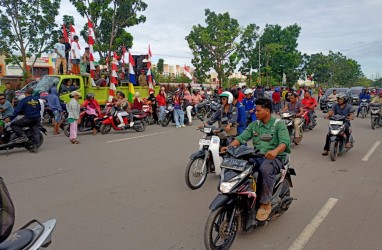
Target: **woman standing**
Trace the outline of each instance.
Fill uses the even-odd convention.
[[[156,97],[157,102],[160,110],[159,117],[159,124],[163,119],[165,114],[166,104],[166,98],[167,98],[164,87],[161,87],[160,92]]]
[[[187,90],[185,90],[183,98],[184,100],[184,106],[185,106],[188,119],[189,122],[188,122],[187,126],[191,126],[192,124],[192,114],[191,112],[193,107],[192,104],[192,99],[189,91]]]
[[[78,101],[79,97],[80,97],[80,93],[74,90],[71,94],[72,99],[70,101],[67,105],[68,117],[68,121],[70,125],[70,142],[73,144],[77,144],[81,143],[77,140],[77,134],[78,122],[80,122],[80,105]]]

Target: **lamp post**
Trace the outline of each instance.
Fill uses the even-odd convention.
[[[261,39],[260,41],[261,36],[265,29],[264,27],[259,33],[255,31],[259,38],[259,44],[258,59],[258,76],[260,84],[261,82],[261,70],[260,63],[261,55],[260,51],[262,50],[260,50],[261,44]]]

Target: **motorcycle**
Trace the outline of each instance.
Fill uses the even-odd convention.
[[[207,173],[214,173],[218,176],[221,172],[220,165],[223,158],[219,156],[220,148],[229,144],[229,141],[224,131],[214,126],[203,126],[205,127],[198,129],[205,134],[202,139],[199,140],[199,150],[190,156],[190,160],[186,166],[185,177],[185,181],[187,185],[190,189],[197,189],[201,187],[204,183],[207,177]],[[203,119],[200,117],[201,121]]]
[[[92,126],[91,128],[91,123],[90,119],[86,114],[86,110],[84,109],[82,109],[80,114],[80,118],[81,122],[78,125],[78,133],[91,133],[93,130]],[[95,124],[95,128],[99,133],[103,121],[105,118],[105,117],[101,115],[101,117],[96,117],[94,120]],[[68,138],[70,135],[70,125],[69,123],[65,123],[64,126],[64,133]]]
[[[144,120],[144,121],[146,124],[147,125],[145,126],[154,124],[156,123],[153,116],[153,112],[151,102],[144,99],[143,102],[142,110],[145,114],[146,116]]]
[[[1,187],[0,193],[2,197],[0,201],[0,210],[2,215],[2,219],[0,222],[1,232],[5,234],[0,235],[0,249],[5,250],[19,250],[24,249],[35,250],[43,248],[47,248],[51,243],[51,236],[56,224],[56,220],[54,219],[49,220],[42,223],[37,220],[32,220],[16,231],[11,234],[12,229],[14,224],[14,206],[8,191],[4,183],[2,178],[0,176],[0,183]]]
[[[302,128],[304,132],[309,131],[307,130],[312,130],[317,124],[316,117],[317,117],[315,113],[313,111],[312,119],[310,119],[309,115],[309,111],[308,109],[304,109],[304,113],[303,113],[302,117],[304,120],[303,126]]]
[[[327,113],[328,111],[332,109],[333,105],[337,102],[331,101],[326,101],[326,105],[324,106],[322,111],[324,112],[322,113]]]
[[[174,117],[174,104],[172,102],[168,102],[165,110],[165,114],[163,120],[161,122],[162,127],[167,127],[170,122],[170,121],[175,122]]]
[[[367,99],[361,99],[359,106],[361,116],[363,119],[367,116],[369,108],[369,104]]]
[[[207,118],[209,118],[219,109],[221,105],[217,101],[213,100],[208,104],[207,109]]]
[[[3,144],[0,144],[0,150],[5,150],[7,151],[7,155],[8,157],[8,152],[10,149],[17,148],[23,148],[23,147],[29,150],[33,147],[31,139],[32,137],[32,132],[30,128],[31,127],[27,127],[23,128],[23,130],[25,134],[28,139],[28,141],[24,142],[16,142],[14,141],[17,137],[15,133],[13,131],[10,125],[12,123],[5,123],[5,119],[1,118],[0,119],[0,120],[4,122],[5,125],[3,134],[1,135],[0,136],[0,140]],[[39,125],[40,135],[39,139],[39,143],[36,148],[40,148],[44,141],[44,134],[47,135],[47,131],[44,127],[40,126]]]
[[[257,159],[265,157],[253,148],[251,148],[243,145],[235,148],[229,147],[221,165],[222,172],[218,187],[219,194],[214,199],[208,208],[211,210],[206,222],[204,234],[204,242],[206,249],[229,249],[233,243],[238,231],[248,232],[256,228],[266,225],[270,221],[281,215],[288,210],[293,200],[290,194],[290,187],[293,187],[291,179],[291,175],[296,175],[294,169],[290,168],[290,158],[288,157],[283,163],[283,169],[276,175],[274,189],[272,199],[272,209],[269,218],[265,221],[259,221],[254,218],[261,204],[257,196],[258,171],[259,165]],[[263,141],[271,141],[272,135],[264,135],[259,137]]]
[[[345,153],[349,151],[353,146],[355,141],[354,140],[350,130],[350,136],[349,141],[352,145],[348,148],[345,147],[346,143],[345,124],[345,123],[347,119],[345,116],[339,115],[335,115],[331,117],[330,116],[329,125],[330,149],[330,157],[332,161],[336,160],[337,156]]]
[[[371,127],[373,130],[378,126],[382,126],[382,121],[380,112],[381,110],[381,104],[372,103],[373,104],[370,104],[371,123]]]
[[[133,129],[138,132],[142,132],[146,129],[146,124],[144,120],[146,116],[142,111],[134,113],[134,124],[131,128],[127,116],[123,116],[123,120],[126,125],[123,127],[118,127],[119,120],[117,116],[118,112],[122,110],[118,107],[112,107],[109,111],[107,115],[105,115],[100,127],[100,132],[103,134],[108,134],[111,130],[112,128],[117,131]]]
[[[285,123],[288,130],[290,137],[290,141],[292,145],[293,142],[296,146],[297,145],[301,142],[299,141],[298,143],[295,139],[295,129],[293,123],[293,119],[296,117],[295,114],[294,114],[290,112],[284,112],[280,114],[281,118],[281,120]],[[301,123],[299,125],[300,133],[302,138],[303,132],[303,126],[305,123],[304,119],[301,119]]]

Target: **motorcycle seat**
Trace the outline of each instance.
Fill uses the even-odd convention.
[[[34,235],[33,231],[30,229],[22,229],[15,232],[3,242],[0,245],[0,250],[14,250],[23,249],[33,241]]]

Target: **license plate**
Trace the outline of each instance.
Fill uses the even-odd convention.
[[[330,121],[329,123],[332,125],[341,125],[344,123],[341,121]]]
[[[221,168],[231,169],[233,170],[240,171],[244,171],[245,169],[245,167],[248,162],[244,160],[240,160],[233,158],[224,158],[222,164],[221,163]]]
[[[211,140],[210,142],[210,140],[200,139],[199,141],[199,145],[210,145]]]

